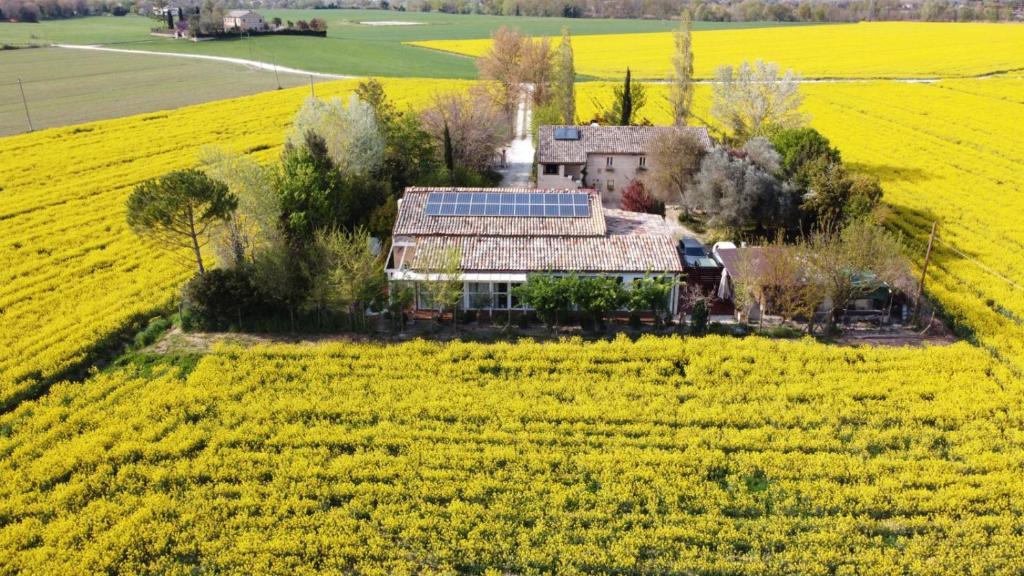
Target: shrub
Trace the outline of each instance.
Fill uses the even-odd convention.
[[[664,216],[665,212],[665,203],[651,196],[647,191],[642,181],[634,180],[623,191],[621,203],[621,209],[628,211],[655,214]]]
[[[263,300],[248,268],[212,269],[203,275],[195,277],[186,285],[183,295],[183,327],[187,329],[222,330],[234,328],[239,329],[252,322],[254,317],[261,309]]]
[[[135,335],[134,342],[135,348],[140,349],[151,345],[157,341],[161,335],[171,327],[172,321],[168,318],[158,316],[150,319],[145,329]]]
[[[691,314],[691,332],[696,335],[702,335],[708,331],[709,311],[704,300],[698,300],[694,305]]]

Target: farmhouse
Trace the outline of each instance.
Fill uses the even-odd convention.
[[[513,188],[474,189],[464,188],[407,188],[400,202],[386,269],[390,283],[411,282],[417,286],[417,309],[433,309],[419,283],[438,279],[437,264],[444,254],[457,254],[463,283],[462,309],[492,311],[522,309],[512,290],[532,273],[542,272],[616,276],[626,285],[646,275],[667,274],[676,278],[683,269],[671,230],[660,216],[603,208],[597,191],[589,189],[560,189],[552,190]],[[674,315],[677,309],[678,287],[674,287],[668,307]]]
[[[226,13],[223,19],[223,27],[225,31],[257,31],[264,30],[267,26],[262,16],[251,10],[240,9],[242,10],[232,10]]]
[[[614,126],[583,125],[579,126],[541,126],[538,131],[537,172],[537,186],[543,188],[577,188],[588,187],[600,191],[604,206],[619,207],[621,200],[621,191],[634,179],[642,178],[651,166],[648,157],[659,135],[676,128],[671,127],[641,126]],[[692,132],[709,149],[713,144],[706,128],[694,126],[683,128]]]

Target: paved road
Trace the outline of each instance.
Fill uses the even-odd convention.
[[[530,128],[532,121],[532,92],[531,87],[524,87],[517,110],[515,136],[506,149],[506,158],[507,168],[500,170],[503,176],[501,185],[508,187],[530,187],[535,151],[530,132]]]

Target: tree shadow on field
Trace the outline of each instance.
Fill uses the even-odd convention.
[[[958,271],[962,265],[979,266],[978,270],[983,272],[985,266],[981,257],[985,256],[982,250],[970,248],[945,239],[942,219],[928,208],[912,208],[904,206],[892,206],[885,220],[886,227],[901,235],[907,254],[918,275],[923,265],[932,224],[938,221],[937,238],[933,245],[928,265],[930,270],[941,270],[954,278],[962,278],[962,272]],[[951,290],[971,296],[977,300],[979,310],[985,308],[1019,325],[1024,325],[1024,316],[1006,307],[1006,303],[993,298],[985,289],[988,283],[960,281],[955,287],[946,286]],[[925,286],[926,299],[946,326],[950,328],[960,337],[973,343],[978,344],[974,328],[970,325],[971,319],[964,316],[964,310],[957,313],[946,308],[942,302],[927,294],[928,288],[927,282]],[[993,239],[992,248],[997,249],[1000,241]],[[1003,282],[995,276],[992,276],[992,282]],[[992,270],[998,274],[1002,271]]]
[[[875,175],[884,182],[922,183],[932,179],[932,176],[926,171],[919,168],[880,163],[849,162],[845,164],[854,172],[865,173]]]
[[[36,370],[18,379],[16,383],[18,391],[0,402],[0,415],[13,411],[23,402],[39,399],[48,393],[52,386],[60,382],[82,382],[91,375],[93,370],[105,368],[125,353],[136,335],[145,328],[148,321],[160,315],[169,315],[170,311],[169,305],[164,305],[135,315],[126,320],[120,327],[104,335],[84,350],[81,359],[49,375],[45,374],[40,370]]]

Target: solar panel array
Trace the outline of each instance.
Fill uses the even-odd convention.
[[[569,140],[574,141],[580,139],[580,129],[573,127],[555,127],[553,136],[555,140]]]
[[[426,214],[434,216],[491,216],[514,217],[590,217],[590,201],[587,193],[530,193],[490,192],[430,192],[427,199]]]

